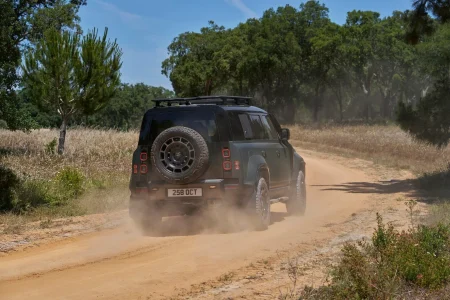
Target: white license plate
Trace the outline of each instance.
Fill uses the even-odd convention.
[[[168,197],[201,197],[202,195],[202,188],[185,188],[181,189],[168,189]]]

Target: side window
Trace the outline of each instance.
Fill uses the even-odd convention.
[[[254,137],[254,136],[251,124],[250,123],[249,116],[245,114],[239,114],[239,119],[243,129],[245,139],[253,139]]]
[[[277,132],[277,133],[281,133],[281,127],[277,120],[276,119],[273,115],[269,115],[269,119],[273,122],[272,123],[274,126]]]
[[[253,138],[257,140],[269,139],[268,138],[266,134],[265,128],[264,128],[259,115],[250,115],[251,125],[253,132]]]
[[[239,115],[237,112],[228,112],[229,124],[230,132],[231,136],[234,141],[240,141],[245,140],[244,132],[243,127],[240,120]]]
[[[262,116],[261,117],[262,123],[265,129],[268,139],[273,140],[277,140],[278,138],[278,134],[270,118],[266,115]]]

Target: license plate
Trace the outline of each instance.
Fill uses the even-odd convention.
[[[202,195],[202,188],[185,188],[181,189],[168,189],[168,197],[201,197]]]

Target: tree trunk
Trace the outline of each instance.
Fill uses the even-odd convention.
[[[60,134],[58,148],[58,154],[62,155],[64,152],[65,145],[66,131],[67,125],[67,121],[65,117],[62,118],[62,123],[60,129]]]
[[[210,96],[212,92],[212,79],[207,79],[205,87],[205,94],[206,96]]]
[[[320,99],[319,86],[316,86],[315,91],[315,99],[313,109],[313,120],[314,122],[318,122],[318,115],[320,107]]]
[[[295,122],[296,110],[294,101],[291,98],[290,100],[286,102],[286,106],[284,110],[284,114],[286,123],[289,124],[294,124]]]
[[[340,122],[344,121],[343,120],[343,107],[342,98],[340,95],[338,98],[339,112],[340,118]]]
[[[370,105],[369,96],[366,96],[365,115],[367,123],[368,122],[370,118]]]
[[[390,106],[390,95],[383,95],[383,115],[384,119],[388,119],[390,118],[390,114],[389,110]]]

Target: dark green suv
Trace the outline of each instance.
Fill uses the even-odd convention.
[[[132,218],[146,227],[156,228],[163,217],[190,214],[213,205],[233,205],[247,211],[257,229],[266,229],[270,223],[270,208],[272,203],[279,202],[285,203],[289,214],[304,214],[306,206],[305,171],[305,162],[288,141],[290,136],[289,129],[282,128],[274,117],[261,109],[250,105],[250,98],[229,96],[207,96],[203,97],[166,99],[154,100],[156,106],[145,113],[141,128],[138,146],[133,155],[130,189],[131,193],[129,211]]]

